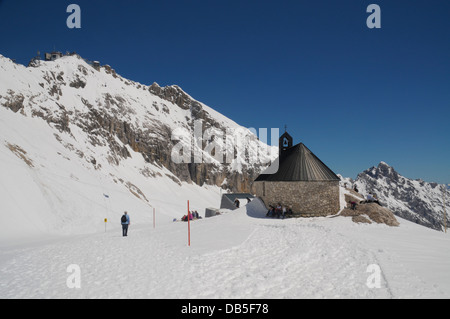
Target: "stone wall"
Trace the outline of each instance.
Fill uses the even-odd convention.
[[[307,181],[285,182],[266,182],[255,182],[254,184],[256,195],[262,199],[267,206],[272,205],[277,205],[279,202],[283,205],[292,207],[294,214],[307,217],[332,215],[338,213],[340,206],[339,181]]]

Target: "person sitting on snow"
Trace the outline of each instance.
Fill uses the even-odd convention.
[[[266,215],[268,217],[273,217],[275,213],[275,210],[273,206],[271,205],[270,204],[269,209]]]
[[[282,207],[281,203],[278,203],[278,204],[275,211],[276,211],[277,218],[279,218],[282,213]]]

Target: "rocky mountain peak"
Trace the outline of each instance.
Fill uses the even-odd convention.
[[[373,167],[359,174],[355,182],[359,192],[365,196],[369,193],[375,194],[379,199],[381,203],[393,211],[395,215],[428,227],[438,230],[442,230],[443,218],[442,188],[436,183],[429,183],[422,180],[413,180],[400,175],[393,167],[382,161],[377,167]],[[450,206],[447,202],[447,215],[450,211]]]
[[[374,178],[378,178],[382,176],[391,178],[395,180],[397,180],[399,175],[398,174],[393,167],[392,167],[388,164],[386,162],[382,161],[376,167],[374,166],[363,172],[361,174]]]
[[[168,169],[173,174],[171,178],[181,182],[216,185],[236,191],[246,192],[250,190],[251,183],[262,169],[261,163],[250,163],[244,159],[240,164],[215,162],[211,163],[174,163],[171,159],[172,150],[178,141],[172,139],[174,130],[182,128],[192,133],[195,120],[202,120],[202,129],[214,128],[224,133],[228,130],[237,131],[241,126],[204,104],[196,100],[176,85],[161,87],[155,81],[150,87],[122,77],[109,65],[96,67],[76,54],[70,54],[53,61],[36,61],[31,68],[16,64],[6,58],[0,58],[0,105],[20,115],[44,120],[55,129],[55,134],[62,140],[62,133],[73,139],[85,139],[89,149],[77,152],[98,169],[105,165],[118,165],[124,160],[131,157],[131,152],[139,153],[146,161]],[[244,128],[239,133],[239,140],[250,140],[253,148],[267,147],[249,131]],[[205,150],[203,145],[193,145],[196,152],[211,156]]]
[[[173,85],[164,87],[161,87],[155,82],[149,87],[149,91],[153,94],[167,101],[171,102],[175,104],[181,108],[187,110],[194,106],[197,108],[201,108],[200,103],[196,101],[192,98],[177,85]]]

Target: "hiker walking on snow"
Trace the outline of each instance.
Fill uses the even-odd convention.
[[[122,229],[123,236],[127,236],[128,228],[130,224],[130,218],[126,211],[125,210],[124,214],[121,219]]]

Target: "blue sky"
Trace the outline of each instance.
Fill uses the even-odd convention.
[[[26,64],[38,51],[75,51],[85,58],[110,65],[122,76],[146,84],[156,82],[163,86],[177,84],[189,94],[246,127],[283,129],[285,124],[295,143],[303,142],[335,172],[353,178],[362,171],[384,160],[404,176],[450,184],[450,0],[412,1],[347,0],[309,1],[228,0],[120,1],[49,0],[37,1],[0,0],[0,54]],[[71,2],[81,6],[81,29],[68,29],[66,8]],[[381,7],[381,29],[368,29],[366,7],[373,2]]]

